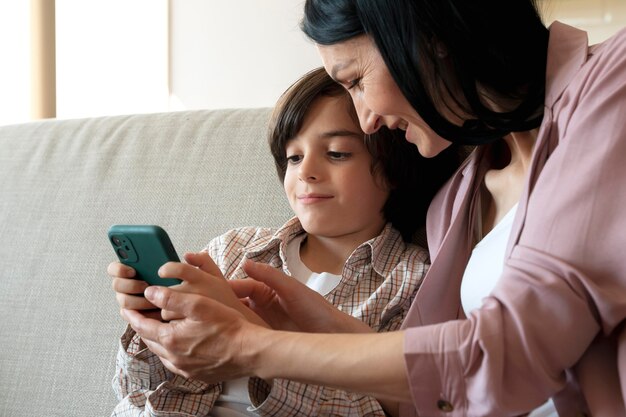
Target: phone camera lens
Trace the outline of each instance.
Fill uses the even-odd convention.
[[[117,252],[121,259],[128,259],[128,255],[127,252],[122,249],[118,249]]]
[[[117,246],[121,246],[122,244],[122,243],[119,238],[118,238],[115,236],[112,237],[112,242]]]

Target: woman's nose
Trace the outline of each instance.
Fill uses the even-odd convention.
[[[365,104],[361,102],[355,105],[361,128],[365,134],[373,134],[379,129],[381,125],[380,116],[374,112],[369,109]]]

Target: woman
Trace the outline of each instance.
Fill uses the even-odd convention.
[[[317,43],[327,72],[350,91],[364,132],[371,133],[383,125],[406,130],[406,137],[426,156],[438,155],[450,142],[481,145],[430,205],[427,228],[432,264],[401,331],[380,335],[324,335],[278,332],[254,327],[210,299],[151,288],[146,295],[158,305],[182,312],[188,318],[171,325],[154,323],[128,311],[131,323],[174,371],[210,379],[253,374],[269,380],[278,376],[348,388],[400,401],[403,415],[515,415],[557,411],[562,417],[583,414],[614,416],[626,415],[626,258],[622,255],[626,225],[626,167],[622,160],[626,152],[626,32],[622,31],[601,45],[588,47],[585,32],[557,23],[545,29],[532,0],[481,0],[393,1],[308,0],[302,29]],[[297,299],[295,285],[287,290],[277,285],[278,277],[260,265],[249,265],[249,273],[273,288],[284,309]],[[346,319],[337,313],[300,315],[302,321],[319,320],[330,332]],[[264,300],[249,292],[262,305]]]

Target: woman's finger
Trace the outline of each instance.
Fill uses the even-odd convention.
[[[173,311],[167,310],[160,310],[160,318],[165,321],[170,321],[183,319],[185,317],[178,313]]]
[[[219,304],[209,298],[196,294],[176,291],[166,287],[151,286],[147,288],[144,294],[146,299],[160,309],[171,312],[168,314],[176,314],[182,317],[193,319],[202,318],[210,314],[212,304]]]
[[[153,309],[139,310],[132,310],[139,314],[143,315],[144,317],[160,321],[162,320],[161,315],[161,311],[160,309],[152,308]],[[120,314],[123,319],[130,324],[129,320],[128,322],[126,311],[132,311],[124,308],[120,308]]]
[[[169,323],[163,323],[159,318],[149,317],[137,311],[129,309],[122,309],[121,314],[125,321],[127,321],[135,332],[140,336],[152,352],[163,359],[168,357],[167,349],[162,346],[163,340],[168,335]]]

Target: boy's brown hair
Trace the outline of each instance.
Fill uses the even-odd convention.
[[[421,156],[416,146],[406,141],[402,130],[389,130],[384,126],[371,135],[364,134],[364,141],[372,159],[371,175],[378,175],[385,180],[390,189],[390,194],[383,208],[384,217],[399,231],[405,241],[411,241],[416,230],[425,224],[426,211],[435,193],[451,175],[460,163],[457,150],[449,148],[436,157],[428,159]],[[279,179],[284,182],[287,165],[286,147],[288,142],[298,134],[314,101],[321,97],[345,97],[346,110],[359,127],[358,118],[349,93],[329,76],[324,69],[320,67],[306,74],[288,88],[279,99],[274,109],[269,125],[268,139]]]

